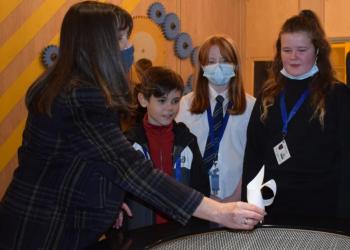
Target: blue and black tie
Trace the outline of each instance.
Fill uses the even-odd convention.
[[[217,153],[219,152],[215,152],[219,149],[214,146],[217,144],[218,140],[218,134],[223,122],[223,105],[224,97],[220,95],[219,94],[216,98],[216,103],[212,117],[213,117],[214,139],[215,140],[211,142],[210,133],[208,133],[208,136],[205,149],[203,158],[204,162],[205,165],[208,171],[210,170],[213,165],[214,161],[217,160]]]

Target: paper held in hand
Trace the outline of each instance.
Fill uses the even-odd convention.
[[[267,182],[263,184],[264,176],[264,166],[263,166],[257,175],[247,186],[247,199],[248,203],[253,204],[263,209],[267,206],[271,205],[273,202],[274,198],[276,194],[277,186],[275,180],[272,179]],[[273,197],[269,199],[263,199],[263,197],[261,191],[263,187],[267,187],[271,189],[273,193]]]

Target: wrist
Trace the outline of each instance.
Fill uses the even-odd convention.
[[[205,197],[204,197],[202,201],[198,207],[197,208],[193,215],[196,217],[220,224],[224,223],[223,222],[221,218],[223,217],[223,207],[225,204],[219,202],[209,198]]]

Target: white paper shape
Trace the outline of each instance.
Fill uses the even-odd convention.
[[[264,166],[263,166],[257,175],[247,186],[247,199],[248,203],[253,204],[263,209],[267,206],[271,205],[272,204],[276,194],[277,188],[276,182],[272,179],[267,182],[263,184],[264,176]],[[273,197],[269,199],[263,199],[262,195],[261,190],[263,187],[267,187],[271,189],[273,193]]]

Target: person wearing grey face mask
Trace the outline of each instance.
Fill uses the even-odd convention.
[[[200,46],[198,57],[199,61],[199,65],[196,70],[196,82],[194,91],[183,97],[180,103],[180,110],[176,120],[184,122],[197,137],[198,143],[209,174],[211,189],[211,197],[223,201],[235,201],[240,200],[241,178],[247,126],[251,111],[255,101],[255,98],[245,93],[243,86],[241,68],[238,53],[230,38],[218,35],[209,38]]]

